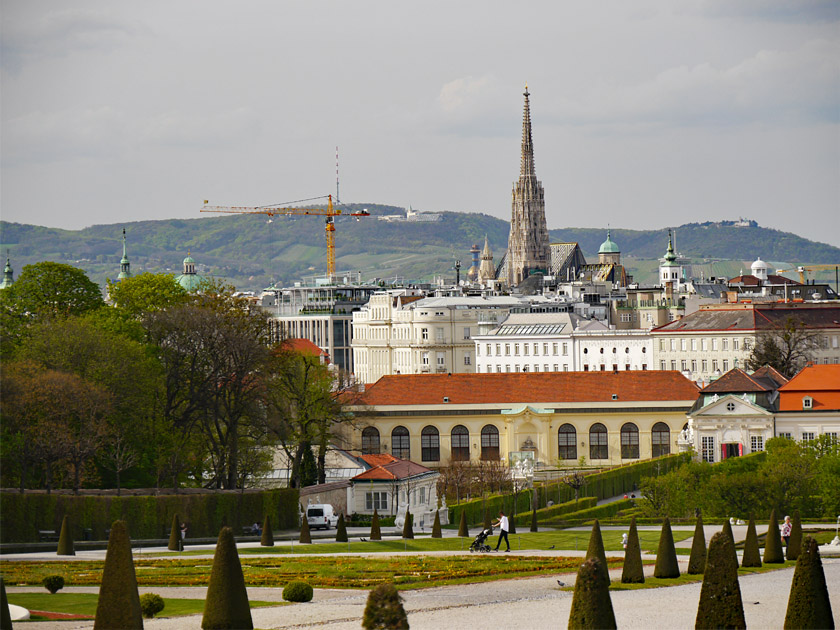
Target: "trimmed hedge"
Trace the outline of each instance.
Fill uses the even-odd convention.
[[[539,509],[536,513],[538,522],[542,522],[548,519],[578,511],[595,507],[597,504],[597,499],[593,497],[585,497],[576,502],[575,500]],[[516,516],[515,520],[518,525],[525,526],[529,525],[532,517],[531,513],[524,513]]]
[[[0,493],[0,542],[37,542],[39,530],[58,530],[65,515],[69,516],[73,537],[77,540],[84,539],[83,530],[92,529],[94,539],[106,540],[105,532],[115,520],[126,520],[133,540],[167,538],[174,514],[179,514],[182,521],[188,524],[187,536],[191,538],[215,537],[223,526],[239,527],[262,520],[264,514],[272,514],[280,529],[298,529],[298,492],[295,488],[260,491],[224,491],[201,493],[136,496],[107,496],[4,492]]]
[[[572,521],[586,521],[614,516],[625,509],[631,508],[635,502],[631,499],[623,499],[618,501],[587,509],[577,511],[562,515],[562,518],[558,518],[548,522],[545,524],[551,524],[562,523]]]

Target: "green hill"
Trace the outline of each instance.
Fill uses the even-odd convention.
[[[95,226],[75,231],[0,221],[0,249],[11,256],[16,274],[25,265],[42,260],[70,263],[86,270],[94,281],[104,284],[105,277],[115,277],[120,266],[122,227],[127,228],[129,256],[133,272],[149,271],[181,273],[181,261],[190,252],[197,262],[199,273],[222,277],[243,290],[259,290],[275,281],[286,285],[307,275],[323,274],[327,265],[323,217],[297,216],[228,215]],[[375,217],[385,214],[404,214],[404,208],[374,204],[345,205],[346,212],[367,208],[373,216],[357,220],[348,216],[337,217],[335,234],[338,271],[361,272],[363,278],[429,280],[435,275],[454,277],[454,260],[461,259],[464,274],[470,265],[469,247],[482,244],[486,233],[498,262],[507,244],[509,223],[485,214],[443,212],[441,222],[385,222]],[[840,262],[840,249],[791,234],[760,227],[740,227],[707,223],[677,227],[677,249],[692,261],[692,274],[733,275],[759,256],[777,266]],[[623,262],[641,283],[656,279],[656,260],[667,249],[667,230],[612,230],[612,238],[621,246]],[[606,236],[604,228],[569,228],[550,230],[552,241],[578,241],[589,261],[596,260],[598,247]],[[833,273],[821,276],[833,280]]]

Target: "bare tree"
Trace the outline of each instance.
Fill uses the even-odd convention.
[[[749,370],[756,370],[765,365],[769,365],[777,370],[787,378],[791,378],[809,362],[814,360],[815,353],[819,347],[819,333],[813,330],[808,329],[802,321],[792,316],[788,316],[785,321],[759,333],[756,338],[756,342],[746,363]]]
[[[579,498],[580,489],[586,485],[586,479],[582,472],[575,471],[561,478],[562,483],[574,489],[575,495],[575,501],[577,502]]]

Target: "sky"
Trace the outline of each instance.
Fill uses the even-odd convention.
[[[0,0],[0,216],[3,220],[72,229],[98,224],[198,216],[204,199],[220,205],[268,205],[336,193],[336,145],[340,152],[340,197],[342,202],[391,204],[423,210],[481,212],[510,220],[512,185],[519,173],[524,84],[529,85],[537,175],[544,185],[548,228],[608,226],[641,230],[742,217],[840,247],[840,3],[835,0],[490,1],[371,2],[367,1],[213,0]]]

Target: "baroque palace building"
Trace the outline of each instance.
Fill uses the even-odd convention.
[[[572,372],[477,374],[441,374],[385,376],[348,402],[358,421],[349,439],[354,453],[387,453],[434,468],[460,461],[501,461],[512,464],[525,459],[538,466],[577,466],[581,461],[605,467],[677,452],[679,434],[686,428],[686,414],[697,401],[698,387],[678,372],[612,371],[606,372]]]

